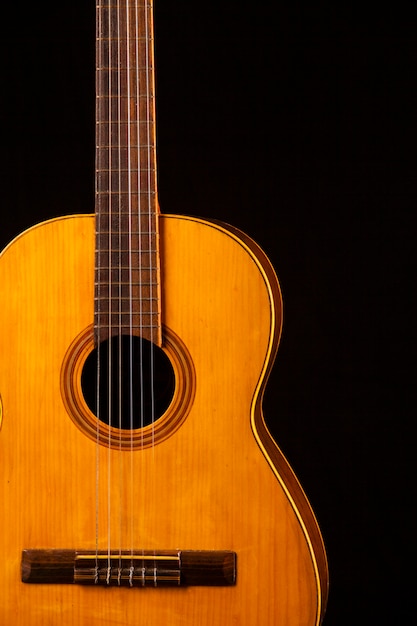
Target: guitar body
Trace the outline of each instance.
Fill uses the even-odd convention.
[[[0,589],[0,623],[6,626],[131,626],[135,625],[202,626],[316,626],[321,622],[327,593],[327,566],[320,533],[304,493],[266,428],[261,413],[262,392],[278,345],[281,323],[281,301],[278,283],[267,259],[252,241],[226,226],[187,217],[161,215],[162,323],[181,355],[174,368],[178,386],[183,388],[161,434],[152,443],[128,449],[98,444],[83,428],[82,419],[72,414],[74,405],[82,405],[79,377],[94,315],[94,217],[68,216],[35,226],[14,240],[0,258],[0,393],[2,413],[0,435],[1,578]],[[231,550],[237,553],[236,584],[229,586],[195,586],[175,588],[112,588],[66,584],[33,584],[21,582],[22,549],[55,549],[93,550],[98,549],[131,549]]]

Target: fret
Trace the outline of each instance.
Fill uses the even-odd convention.
[[[117,255],[121,253],[115,249],[102,251],[101,249],[97,254],[106,255],[107,261],[110,255],[116,259],[112,260],[106,264],[104,263],[97,265],[97,271],[105,271],[109,269],[109,264],[112,269],[116,267],[119,269],[126,269],[131,268],[132,272],[154,271],[156,266],[145,266],[145,264],[140,264],[140,258],[137,264],[132,257],[132,261],[128,261],[127,264],[119,268]],[[123,250],[123,254],[130,255],[142,255],[147,258],[148,262],[152,255],[156,254],[156,250],[151,249],[143,251],[139,250],[130,252]]]
[[[126,147],[122,148],[96,148],[96,161],[98,169],[117,169],[120,167],[127,169],[130,167],[135,168],[140,168],[145,165],[150,169],[155,169],[156,165],[156,159],[155,148],[144,150],[141,149],[137,150],[130,150]]]
[[[104,315],[119,315],[126,319],[126,316],[130,316],[134,317],[139,316],[153,316],[157,317],[159,315],[158,308],[154,305],[158,302],[158,298],[156,297],[146,299],[142,297],[121,299],[114,298],[110,299],[101,298],[96,300],[97,306],[97,313]],[[105,306],[101,306],[104,302]]]
[[[110,9],[117,10],[119,9],[118,5],[96,5],[96,9],[103,13],[108,12],[107,10]],[[138,6],[137,9],[138,12],[145,13],[150,9],[152,9],[151,5],[148,4],[144,6],[142,5]],[[122,10],[128,8],[131,12],[135,12],[136,11],[136,7],[132,4],[127,6],[127,8],[125,4],[121,3],[120,8]]]
[[[126,263],[130,264],[136,261],[141,264],[141,269],[153,269],[153,267],[149,268],[145,266],[145,259],[147,263],[150,256],[158,251],[154,248],[148,248],[144,250],[138,247],[129,249],[124,248],[117,245],[108,249],[107,247],[96,250],[96,255],[100,254],[102,259],[109,258],[109,255],[112,255],[112,259],[111,263],[114,264],[121,262],[121,258],[127,259]],[[105,244],[109,244],[108,240]],[[104,267],[104,262],[101,267]]]
[[[107,152],[111,151],[111,156],[114,157],[118,154],[120,159],[125,158],[130,154],[128,148],[134,148],[136,152],[153,152],[155,149],[155,143],[146,144],[138,145],[126,145],[120,146],[116,144],[113,145],[105,144],[96,145],[96,153],[102,150]],[[153,165],[148,167],[154,167],[154,163]]]
[[[132,145],[128,143],[127,144],[121,143],[123,144],[101,144],[96,146],[96,149],[110,149],[117,148],[115,149],[123,148],[127,148],[137,150],[141,150],[150,151],[154,149],[155,149],[155,144],[136,145]]]
[[[121,272],[122,271],[140,272],[141,276],[145,272],[152,272],[156,270],[154,265],[149,266],[144,263],[142,264],[139,257],[137,266],[134,262],[132,258],[122,262],[119,258],[120,256],[125,255],[129,257],[129,252],[123,251],[112,250],[107,252],[103,255],[103,251],[100,251],[101,261],[105,255],[107,263],[98,263],[97,271],[104,272],[116,269]],[[156,251],[151,250],[143,252],[141,251],[131,252],[130,255],[140,255],[145,257],[148,264]]]
[[[134,267],[139,269],[139,265],[140,259],[135,259],[133,255],[141,255],[149,258],[149,256],[157,253],[157,248],[152,246],[147,247],[135,245],[135,241],[130,244],[132,245],[131,249],[121,248],[119,249],[115,247],[110,249],[106,248],[101,248],[97,250],[97,254],[103,255],[115,254],[119,254],[123,253],[132,255],[132,260],[131,262]],[[96,268],[99,269],[99,266]]]
[[[127,275],[129,279],[127,284],[130,284],[130,275],[138,274],[142,277],[145,272],[149,279],[150,280],[142,281],[147,284],[157,284],[157,280],[152,280],[152,273],[156,273],[157,269],[154,267],[133,267],[129,265],[121,267],[115,265],[111,266],[97,266],[97,278],[100,274],[104,273],[107,278],[109,271],[114,273],[118,272],[123,278]],[[135,284],[141,285],[143,283],[139,279]],[[133,285],[133,278],[132,283]]]
[[[98,170],[107,169],[129,169],[129,165],[134,169],[139,169],[143,164],[148,166],[148,169],[152,169],[155,170],[156,161],[155,154],[155,148],[143,150],[130,150],[126,147],[120,149],[115,147],[105,149],[105,147],[96,149],[96,158]],[[155,176],[151,178],[154,180]]]
[[[155,114],[152,99],[146,98],[133,98],[127,98],[120,100],[115,99],[97,100],[96,105],[96,117],[97,121],[96,128],[96,137],[103,124],[145,124],[149,123],[150,128],[154,133],[155,119]],[[96,143],[101,143],[98,139]]]
[[[130,232],[135,228],[142,234],[146,231],[151,230],[153,226],[148,224],[153,218],[157,211],[156,195],[150,195],[146,193],[130,193],[127,191],[119,193],[115,192],[110,194],[104,192],[96,194],[96,214],[102,213],[96,229],[100,231],[102,227],[114,232],[114,229]]]
[[[96,323],[95,328],[98,332],[100,329],[101,341],[103,341],[102,335],[111,326],[111,333],[115,335],[119,334],[120,330],[130,331],[131,330],[136,331],[141,331],[139,335],[143,336],[142,331],[145,330],[153,331],[156,336],[156,324],[152,323],[146,324],[138,322],[134,323],[129,323],[125,322],[118,325],[118,320],[112,318],[111,323],[106,319],[102,321]],[[149,337],[143,337],[150,340],[153,340]]]
[[[113,313],[116,310],[113,305],[117,304],[123,312],[129,311],[131,306],[135,311],[139,310],[137,303],[142,302],[144,311],[150,310],[146,302],[152,307],[152,303],[158,301],[158,299],[155,288],[150,289],[148,284],[148,289],[149,295],[143,295],[140,293],[141,289],[131,290],[129,293],[121,295],[121,288],[118,292],[118,287],[127,287],[124,283],[123,285],[116,283],[111,285],[114,289],[111,296],[106,296],[103,294],[96,293],[94,298],[101,310],[105,310],[109,303],[112,303],[111,309]],[[104,309],[102,306],[103,302],[105,305]],[[155,313],[157,309],[152,309]]]
[[[117,245],[113,248],[106,247],[102,249],[98,248],[96,251],[96,259],[102,269],[106,269],[108,262],[113,267],[120,266],[121,268],[125,266],[130,267],[135,259],[140,265],[140,267],[145,269],[145,263],[150,263],[152,267],[155,267],[153,256],[157,254],[158,250],[157,247],[152,248],[150,247],[143,249],[140,244],[140,240],[134,240],[130,242],[131,248],[122,248]],[[149,243],[149,240],[144,239],[144,243]],[[139,265],[134,267],[135,269],[139,267]],[[107,240],[107,245],[110,243]]]
[[[158,233],[154,231],[126,230],[127,231],[119,230],[116,234],[112,229],[111,231],[107,230],[99,230],[101,231],[96,230],[96,235],[102,237],[106,237],[108,241],[109,235],[116,237],[120,236],[124,236],[128,238],[133,235],[140,235],[145,237],[152,236],[156,236]]]
[[[96,147],[96,153],[98,169],[114,169],[114,167],[119,165],[125,169],[129,169],[129,162],[131,167],[141,169],[142,163],[146,165],[148,169],[155,169],[156,162],[155,159],[155,145],[147,146],[145,148],[133,146],[120,146],[120,147],[105,145]]]
[[[127,191],[119,190],[115,191],[109,190],[111,191],[96,191],[96,195],[100,195],[121,196],[131,196],[144,195],[142,196],[155,195],[156,193],[157,192],[151,190],[141,191],[143,190],[135,191]]]
[[[96,134],[106,135],[111,135],[128,134],[129,130],[133,137],[133,130],[138,137],[139,134],[153,128],[155,121],[153,115],[153,110],[147,108],[139,110],[137,107],[124,111],[127,115],[122,117],[122,111],[118,108],[116,116],[101,117],[96,120]],[[116,113],[110,108],[109,113]],[[146,141],[147,140],[145,139],[139,142]]]
[[[154,180],[155,177],[146,172],[123,170],[114,169],[105,171],[97,172],[97,186],[96,193],[97,199],[101,199],[101,196],[105,195],[108,189],[111,196],[115,194],[120,190],[124,190],[123,194],[132,192],[132,196],[138,195],[140,190],[143,194],[151,193],[153,197],[156,194]]]
[[[124,24],[128,23],[135,27],[142,26],[145,19],[150,21],[152,14],[149,6],[143,6],[138,3],[137,6],[133,5],[125,5],[121,6],[113,5],[97,6],[97,24],[98,30],[103,25],[109,25],[112,29],[116,29],[119,19]],[[117,31],[114,35],[117,36]]]
[[[95,125],[101,128],[106,126],[115,127],[119,128],[120,126],[125,127],[134,127],[144,125],[150,125],[153,120],[147,119],[143,119],[109,120],[106,119],[102,120],[97,120]]]
[[[107,145],[96,145],[96,154],[99,156],[104,156],[100,152],[108,153],[111,158],[110,161],[115,161],[117,159],[121,161],[127,161],[127,157],[133,152],[137,152],[139,159],[142,152],[153,153],[156,147],[155,144],[148,144],[144,146],[130,145],[117,146],[117,145]],[[140,167],[140,161],[135,161],[134,167]],[[155,163],[149,164],[148,162],[148,168],[155,168]],[[103,168],[110,169],[107,165]]]
[[[116,170],[97,173],[97,193],[102,194],[106,193],[105,189],[112,189],[114,194],[118,190],[137,194],[140,190],[144,194],[148,193],[155,194],[155,186],[153,177],[147,172],[140,172],[136,169],[133,173],[128,170]]]
[[[109,250],[109,246],[111,246],[111,251],[122,250],[127,254],[135,254],[139,253],[148,254],[157,250],[157,233],[141,232],[133,229],[131,232],[116,232],[112,231],[111,233],[101,231],[96,233],[96,254],[108,254]]]
[[[112,318],[111,323],[112,332],[114,332],[114,334],[118,334],[118,330],[131,330],[155,329],[155,323],[144,324],[140,322],[132,323],[124,322],[118,325],[118,320]],[[102,330],[109,326],[109,322],[106,318],[104,321],[101,320],[97,323],[96,328]]]
[[[119,215],[115,211],[104,216],[96,214],[96,234],[107,237],[104,241],[110,242],[109,237],[122,237],[125,245],[129,237],[133,237],[136,241],[138,239],[134,237],[136,235],[142,239],[142,241],[146,241],[158,236],[158,230],[154,220],[156,216],[154,211],[150,211],[148,215],[142,213],[139,217],[137,214],[131,214],[121,211]]]
[[[120,95],[114,94],[116,95],[108,94],[98,94],[100,95],[96,95],[96,99],[110,99],[108,100],[114,99],[118,101],[119,100],[123,101],[124,100],[134,100],[138,97],[140,98],[144,98],[152,100],[154,98],[154,94],[140,94],[138,95],[134,94],[129,96],[127,95]]]
[[[102,287],[114,287],[118,286],[125,287],[135,287],[139,288],[144,287],[148,288],[151,287],[156,287],[160,284],[158,282],[142,281],[138,279],[116,280],[114,281],[110,280],[101,280],[96,282]],[[103,297],[105,297],[103,292]]]
[[[156,217],[156,213],[145,209],[145,210],[138,212],[126,215],[119,216],[124,218],[129,217],[132,221],[140,219],[140,222],[144,224],[144,230],[139,229],[139,233],[155,234],[158,231],[148,230],[147,231],[147,227],[151,221],[153,221]],[[96,217],[100,219],[100,221],[107,220],[112,217],[114,218],[119,217],[114,211],[110,210],[106,210],[106,207],[101,207]],[[127,234],[131,233],[130,227],[125,231]],[[106,199],[100,194],[99,199],[101,200]],[[111,228],[109,232],[114,232]],[[102,232],[101,227],[98,231]]]
[[[126,248],[115,246],[111,248],[100,248],[96,250],[96,254],[123,254],[135,256],[141,254],[149,256],[149,252],[154,252],[156,249],[152,248],[144,250],[135,248],[129,249],[131,248]],[[145,267],[142,269],[150,269]],[[106,241],[107,245],[110,242]],[[126,241],[128,238],[126,236]]]
[[[116,317],[112,317],[111,322],[105,317],[104,320],[101,319],[97,321],[96,325],[96,329],[105,329],[111,325],[112,331],[114,334],[118,334],[117,330],[123,330],[127,331],[132,330],[139,330],[148,329],[150,330],[155,329],[155,323],[159,320],[149,320],[153,323],[145,323],[139,321],[132,323],[124,321],[120,323]]]
[[[159,283],[148,281],[131,281],[104,280],[100,279],[100,286],[114,291],[110,291],[113,295],[114,299],[119,299],[118,290],[120,287],[120,291],[135,287],[133,293],[128,293],[125,299],[134,302],[140,302],[146,300],[151,300],[155,299],[159,301],[158,294]],[[100,290],[100,296],[97,296],[97,301],[107,301],[109,298]],[[155,292],[155,296],[153,297],[145,295],[145,292]],[[135,304],[135,309],[137,309],[139,305]]]
[[[96,277],[101,284],[116,284],[120,282],[122,284],[130,284],[131,280],[146,287],[157,287],[159,284],[159,272],[157,268],[151,271],[142,271],[136,270],[132,273],[135,275],[131,279],[131,273],[129,268],[123,268],[123,270],[115,269],[110,270],[108,268],[98,271]]]
[[[135,120],[126,120],[122,119],[112,120],[104,120],[97,122],[96,129],[97,142],[101,148],[105,147],[118,145],[118,141],[128,142],[128,147],[135,148],[154,147],[154,143],[149,143],[150,137],[153,133],[153,120],[149,118]],[[126,145],[121,147],[127,147]]]
[[[152,37],[142,36],[134,36],[129,35],[122,37],[124,36],[118,37],[117,36],[111,37],[100,36],[95,38],[97,42],[106,41],[115,41],[119,43],[120,42],[131,41],[141,41],[146,42],[153,45],[153,43],[154,39]]]
[[[138,321],[139,323],[142,318],[144,325],[154,320],[157,321],[159,317],[159,312],[150,305],[149,309],[137,309],[133,311],[127,310],[119,310],[116,308],[109,310],[108,308],[104,309],[98,308],[96,318],[101,317],[100,321],[104,319],[108,320],[109,317],[124,324],[128,324],[132,321]]]
[[[143,197],[138,194],[133,196],[127,193],[119,195],[108,195],[104,194],[96,195],[96,211],[98,218],[96,226],[97,230],[101,230],[102,226],[105,230],[130,232],[131,228],[145,231],[157,227],[149,223],[156,216],[158,209],[156,195]],[[100,217],[101,210],[110,210],[109,216],[106,214]]]
[[[116,212],[115,208],[109,213],[101,213],[100,206],[96,214],[96,228],[97,232],[106,234],[111,233],[119,235],[125,234],[129,235],[138,234],[143,236],[152,234],[155,229],[155,234],[159,234],[155,223],[156,213],[156,206],[150,205],[149,211],[140,213],[136,211],[130,212],[130,204],[128,201],[127,206],[120,206],[120,212]],[[106,197],[99,197],[99,205],[103,205],[103,199],[106,205],[110,205],[108,201],[113,199]],[[117,197],[112,200],[118,200]],[[120,200],[123,200],[123,195]]]
[[[131,297],[130,292],[126,292],[126,288],[127,289],[135,288],[135,293],[139,293],[143,288],[145,299],[151,297],[146,295],[146,293],[151,292],[156,289],[159,285],[159,283],[142,282],[137,280],[125,281],[103,281],[99,280],[101,281],[96,283],[99,287],[100,298],[106,298],[106,293],[115,293],[114,297],[118,297],[118,289],[120,288],[125,290],[124,293],[128,293],[127,297]]]
[[[130,217],[132,220],[139,219],[143,222],[143,217],[156,214],[158,210],[157,203],[157,193],[147,194],[149,193],[129,193],[128,188],[122,193],[109,193],[97,190],[95,195],[96,203],[96,213],[103,213],[104,219],[109,212],[111,217],[124,216]],[[129,222],[125,222],[127,232],[132,226]],[[111,229],[115,227],[116,223],[112,223]],[[154,189],[154,185],[151,185],[151,189]],[[119,228],[124,228],[121,224]]]
[[[115,298],[116,299],[125,298],[135,302],[134,307],[138,308],[138,302],[142,302],[143,304],[151,300],[159,303],[158,289],[158,285],[145,285],[141,283],[132,281],[133,282],[103,283],[96,281],[95,292],[95,297],[97,300],[104,301]]]
[[[110,263],[97,264],[97,272],[103,272],[108,271],[110,265],[110,269],[126,270],[130,270],[132,274],[146,272],[151,272],[156,271],[154,265],[151,266],[143,264],[136,264],[132,261],[127,263],[128,264],[119,265],[117,259],[118,251],[112,250],[100,250],[100,255],[102,252],[107,255],[107,260],[111,254],[111,257],[116,259],[114,262],[110,259]],[[154,250],[150,250],[143,252],[141,251],[131,252],[132,255],[135,254],[146,256],[148,261],[151,256],[157,251]]]
[[[102,317],[96,316],[95,323],[95,330],[100,331],[101,341],[103,340],[103,335],[109,331],[113,334],[119,334],[119,331],[123,330],[129,332],[130,330],[139,331],[142,336],[142,330],[149,330],[155,339],[159,330],[160,318],[156,316],[145,322],[139,319],[127,320],[120,320],[114,315],[109,319],[107,315],[103,315]],[[152,340],[149,336],[144,338]]]
[[[107,245],[111,237],[111,241],[120,241],[122,242],[121,246],[123,250],[127,250],[130,248],[122,243],[126,244],[129,242],[130,238],[139,235],[146,241],[147,240],[155,237],[158,233],[154,230],[141,230],[132,228],[131,230],[119,230],[116,232],[113,230],[105,230],[104,228],[96,231],[96,235],[103,239],[107,243]],[[105,248],[101,246],[100,250],[104,250]]]
[[[151,266],[146,267],[136,266],[125,260],[117,261],[117,258],[113,264],[111,259],[107,256],[104,259],[101,253],[97,263],[96,270],[104,280],[108,279],[117,281],[119,277],[129,280],[137,280],[142,279],[146,282],[151,281],[157,282],[157,276],[158,268],[153,262],[157,251],[151,251],[146,255]],[[116,250],[112,253],[116,255]]]
[[[130,155],[131,166],[139,169],[143,167],[142,162],[145,161],[146,167],[149,169],[155,169],[156,163],[149,159],[154,158],[155,144],[148,144],[145,146],[120,146],[100,145],[96,146],[96,158],[102,158],[103,162],[98,162],[98,169],[111,169],[109,164],[120,163],[124,169],[129,169],[129,162],[128,158]],[[146,161],[144,158],[143,154],[146,154]],[[104,158],[107,153],[108,159]]]
[[[106,122],[115,122],[128,123],[129,121],[140,120],[147,121],[148,119],[155,124],[155,112],[153,104],[153,93],[148,96],[143,93],[131,93],[130,97],[121,94],[119,98],[115,96],[104,95],[96,97],[96,117],[97,121]]]
[[[125,244],[141,242],[146,244],[152,240],[156,240],[158,235],[158,231],[153,232],[151,227],[155,226],[154,221],[154,216],[151,214],[138,220],[136,216],[131,216],[124,214],[119,215],[111,214],[108,218],[102,219],[96,215],[96,236],[101,238],[96,244],[106,244],[100,249],[103,250],[112,247],[114,242],[118,242],[115,249],[122,249],[128,253],[130,246]],[[142,231],[140,227],[142,225],[146,226]]]
[[[155,223],[156,217],[156,212],[151,210],[148,212],[136,213],[122,212],[118,213],[115,211],[101,215],[99,211],[96,215],[96,235],[107,235],[107,240],[109,240],[109,236],[125,236],[125,240],[130,236],[136,234],[144,238],[149,238],[158,235],[157,223]]]
[[[135,39],[126,39],[115,45],[111,39],[104,39],[96,42],[96,67],[104,67],[104,64],[111,66],[115,66],[125,68],[129,67],[133,68],[139,60],[141,67],[145,66],[150,67],[154,64],[151,52],[152,47],[148,41]]]
[[[154,95],[154,87],[150,77],[150,71],[145,71],[137,72],[135,69],[121,68],[114,72],[107,69],[98,70],[96,76],[98,93],[114,96],[133,95],[143,95],[148,98]]]
[[[132,254],[139,252],[148,253],[157,250],[156,245],[156,232],[150,236],[146,233],[138,232],[140,231],[125,232],[118,234],[113,231],[110,235],[106,233],[97,233],[97,253],[104,254],[109,252],[108,247],[100,246],[103,239],[107,246],[110,238],[112,244],[115,243],[111,249],[114,252],[120,244],[120,249],[128,253],[130,250]],[[140,239],[140,247],[139,244],[139,237]]]
[[[154,89],[152,85],[148,85],[143,82],[143,79],[136,80],[136,78],[129,81],[126,76],[119,73],[116,75],[117,79],[110,80],[108,76],[106,80],[103,76],[98,87],[100,95],[96,95],[97,99],[105,98],[110,99],[114,98],[118,100],[126,98],[127,99],[135,100],[140,99],[151,102],[154,98]],[[119,75],[121,80],[118,80]]]
[[[104,173],[113,172],[129,172],[134,174],[140,172],[156,172],[156,169],[153,167],[141,167],[131,168],[133,167],[125,168],[117,168],[119,169],[111,168],[98,168],[97,166],[96,171],[97,173],[104,172]]]
[[[160,283],[156,282],[143,281],[130,281],[104,280],[100,279],[100,285],[103,286],[113,287],[117,285],[128,286],[135,284],[139,287],[150,288],[158,288]],[[138,295],[137,299],[141,299]]]
[[[142,8],[152,9],[153,5],[151,1],[137,0],[120,0],[120,2],[117,6],[117,4],[96,3],[96,8],[102,8],[102,7],[106,8],[110,7],[117,8],[119,5],[124,8],[127,6],[135,6],[136,2]],[[114,0],[109,0],[107,1],[111,2]]]
[[[121,320],[123,324],[128,324],[132,318],[139,318],[139,320],[143,319],[145,324],[149,323],[153,319],[157,320],[159,316],[158,310],[136,310],[136,311],[112,309],[111,310],[107,309],[104,310],[100,308],[97,311],[98,316],[103,317],[108,319],[109,315],[113,319]]]
[[[134,97],[141,93],[145,96],[145,90],[149,89],[149,93],[154,97],[154,86],[151,82],[152,76],[152,71],[150,68],[141,70],[140,72],[126,66],[111,69],[106,66],[96,69],[97,85],[96,97],[102,97],[108,95],[107,86],[110,82],[119,83],[126,85],[130,84],[130,91],[128,94],[126,88],[121,90],[121,96]],[[110,95],[118,98],[118,92]]]
[[[126,193],[121,195],[119,205],[119,196],[109,196],[104,193],[96,195],[96,227],[98,232],[113,232],[116,226],[118,234],[133,234],[134,231],[139,231],[139,234],[151,234],[155,231],[157,234],[157,228],[154,222],[157,213],[154,196],[151,197],[152,203],[139,205],[134,201],[139,199],[140,195],[133,195],[130,202],[130,194]]]
[[[100,165],[111,165],[111,168],[101,168],[96,170],[96,191],[105,192],[107,188],[117,189],[119,184],[119,180],[126,181],[130,180],[132,184],[138,184],[137,181],[140,181],[140,186],[145,192],[148,188],[156,191],[156,172],[155,168],[151,167],[149,169],[137,167],[138,163],[134,163],[135,167],[129,169],[129,159],[127,163],[121,158],[118,163],[113,159],[108,159],[100,158]],[[139,159],[139,161],[145,161],[145,159]]]
[[[110,253],[122,252],[128,255],[141,254],[146,255],[153,254],[157,254],[158,250],[157,241],[158,241],[156,236],[149,237],[140,233],[136,237],[135,234],[130,233],[119,238],[115,235],[108,236],[99,234],[96,238],[96,255],[100,254],[103,256]],[[106,244],[104,246],[100,247],[102,243]],[[108,246],[112,246],[110,250]]]
[[[141,265],[128,262],[118,264],[117,259],[113,264],[112,259],[107,258],[107,262],[97,262],[96,273],[96,277],[98,281],[120,282],[143,284],[157,284],[159,279],[157,266],[153,264],[155,251],[150,251],[147,255],[148,259],[148,263]]]
[[[118,301],[118,302],[126,300],[131,306],[133,298],[130,296],[113,296],[109,297],[101,296],[99,297],[95,297],[94,300],[97,301],[102,301],[106,302],[111,301]],[[140,296],[140,300],[144,302],[158,301],[158,298],[156,296],[150,297],[146,297]]]
[[[137,233],[143,235],[148,234],[152,234],[155,228],[155,234],[159,233],[155,224],[156,210],[142,211],[129,211],[130,207],[128,203],[125,213],[122,206],[120,212],[116,212],[114,209],[109,212],[104,209],[103,202],[107,206],[112,198],[99,196],[99,206],[96,215],[96,228],[97,232],[120,234],[132,234]]]
[[[112,168],[113,169],[105,168],[96,168],[96,173],[100,174],[101,173],[107,174],[116,172],[136,174],[141,173],[152,173],[156,172],[156,168],[146,168],[143,167],[139,168],[116,168],[118,169]]]
[[[96,4],[96,9],[105,8],[118,8],[118,5]],[[137,0],[126,0],[124,0],[128,2],[125,5],[122,0],[121,5],[124,9],[126,6],[130,7],[134,7],[135,5],[135,1]],[[141,9],[139,10],[152,9],[152,4],[150,3],[146,3],[145,6],[141,5],[141,6],[137,8]],[[129,5],[129,1],[132,3],[130,4]]]
[[[97,271],[106,275],[109,274],[110,276],[115,275],[123,274],[128,275],[131,273],[140,273],[141,276],[146,276],[147,278],[146,282],[150,281],[155,282],[152,278],[153,274],[157,271],[155,267],[134,267],[130,264],[120,264],[116,262],[113,264],[106,265],[104,264],[98,264]]]
[[[145,65],[145,66],[130,68],[132,72],[138,73],[139,72],[148,72],[148,73],[153,75],[154,67],[150,65],[149,66]],[[99,72],[104,70],[113,72],[117,72],[121,69],[120,66],[114,65],[116,66],[96,66],[96,72]],[[123,67],[122,69],[128,69],[127,67]]]

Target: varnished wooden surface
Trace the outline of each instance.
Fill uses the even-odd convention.
[[[30,229],[7,249],[0,260],[1,309],[0,392],[3,403],[3,422],[0,439],[2,529],[0,547],[4,565],[0,590],[0,622],[17,626],[64,626],[158,624],[204,626],[231,624],[242,626],[317,626],[326,600],[327,572],[320,535],[304,495],[265,430],[254,434],[251,426],[264,423],[255,413],[276,341],[270,328],[279,334],[280,297],[278,287],[245,243],[221,227],[192,219],[169,216],[162,217],[163,320],[187,345],[196,373],[196,392],[189,415],[176,433],[153,448],[125,453],[100,447],[97,465],[95,444],[75,426],[65,410],[60,383],[61,366],[71,342],[93,320],[94,262],[94,218],[85,216],[55,220]],[[21,549],[91,549],[95,547],[97,466],[99,471],[99,548],[114,547],[137,549],[234,550],[237,554],[237,585],[231,588],[154,589],[142,590],[23,585],[20,581]],[[113,500],[108,527],[108,489]],[[273,468],[272,458],[282,466]]]

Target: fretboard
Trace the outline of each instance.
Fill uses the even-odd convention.
[[[152,0],[100,0],[96,10],[96,248],[95,275],[95,333],[97,342],[118,334],[135,334],[161,345],[161,318],[157,188],[156,178],[153,24]]]

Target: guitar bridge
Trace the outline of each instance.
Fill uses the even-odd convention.
[[[35,549],[22,551],[21,582],[35,584],[74,584],[111,587],[117,586],[121,587],[200,586],[227,586],[234,585],[236,581],[236,553],[231,551],[185,551],[181,550],[171,551],[124,551],[110,554],[104,551],[48,550]]]

